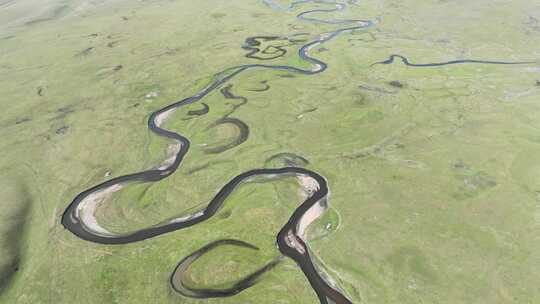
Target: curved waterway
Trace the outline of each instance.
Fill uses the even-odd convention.
[[[261,176],[272,178],[284,176],[295,176],[303,190],[304,200],[277,234],[277,246],[283,255],[294,260],[306,276],[321,303],[352,303],[334,284],[327,279],[313,263],[306,241],[306,228],[323,213],[327,206],[328,186],[325,178],[316,172],[301,167],[289,166],[274,168],[255,169],[239,174],[224,185],[208,204],[202,209],[187,215],[156,225],[124,234],[114,233],[99,225],[95,217],[96,209],[116,192],[134,182],[156,182],[166,178],[176,171],[190,147],[190,142],[186,137],[161,127],[164,121],[179,108],[199,101],[244,71],[256,69],[265,69],[285,71],[305,75],[313,75],[323,72],[327,67],[326,63],[309,55],[311,49],[328,41],[343,33],[366,28],[372,25],[370,21],[356,20],[326,20],[306,17],[310,14],[343,11],[347,5],[333,1],[296,1],[294,5],[312,2],[328,4],[336,7],[329,9],[305,11],[296,16],[301,20],[322,23],[348,25],[346,27],[323,33],[303,45],[298,52],[299,57],[312,65],[307,69],[284,65],[250,64],[233,67],[215,74],[212,83],[194,95],[173,103],[152,113],[148,121],[148,127],[154,134],[171,140],[168,150],[168,158],[153,169],[113,178],[80,193],[65,210],[61,222],[70,231],[81,239],[102,244],[125,244],[141,241],[198,224],[214,216],[222,206],[227,198],[240,184]],[[241,241],[225,240],[209,244],[181,261],[171,276],[171,283],[176,291],[184,295],[201,298],[231,296],[251,286],[260,275],[274,267],[280,260],[275,260],[235,284],[232,288],[225,290],[190,289],[182,284],[181,275],[193,261],[206,252],[219,245],[230,244],[254,249],[255,247]],[[226,86],[221,91],[225,98],[242,99],[229,92],[230,86]],[[201,102],[203,109],[192,112],[194,116],[208,113],[208,106]],[[242,138],[247,137],[247,126],[241,126],[245,131]],[[234,118],[224,117],[229,120]]]
[[[483,64],[506,65],[511,65],[532,64],[538,61],[520,61],[516,62],[508,61],[479,60],[469,59],[464,59],[448,61],[444,62],[426,63],[411,63],[407,57],[397,54],[391,54],[389,58],[383,61],[377,62],[371,65],[383,64],[385,65],[392,64],[396,58],[402,61],[406,65],[412,67],[438,67],[447,65],[462,64]]]
[[[204,255],[217,247],[227,245],[240,247],[255,250],[259,250],[257,247],[241,240],[229,239],[222,239],[210,243],[186,257],[181,261],[178,264],[170,279],[171,285],[175,291],[183,295],[195,298],[222,297],[227,297],[235,295],[244,290],[254,285],[259,277],[279,264],[281,258],[274,259],[262,267],[236,282],[231,287],[219,289],[211,288],[196,288],[190,287],[185,284],[185,276],[191,264]]]
[[[284,65],[250,64],[232,67],[216,74],[209,85],[194,95],[173,103],[152,113],[148,121],[148,127],[154,134],[171,140],[167,151],[169,156],[153,169],[113,178],[84,191],[77,195],[64,212],[61,222],[68,230],[80,238],[92,242],[104,244],[125,244],[141,241],[198,224],[214,216],[222,206],[227,198],[238,186],[255,178],[262,177],[273,178],[285,176],[292,176],[296,177],[304,194],[304,200],[277,234],[277,246],[283,255],[294,260],[306,276],[321,303],[347,304],[352,302],[343,293],[316,265],[310,255],[310,251],[306,243],[306,228],[327,209],[328,185],[324,177],[314,171],[300,167],[309,164],[307,160],[292,154],[284,154],[275,157],[285,159],[285,167],[255,169],[239,174],[226,183],[204,208],[190,214],[149,227],[124,234],[114,233],[99,225],[95,217],[96,209],[115,193],[134,182],[156,182],[166,178],[175,172],[182,162],[190,146],[190,142],[186,137],[161,127],[164,121],[180,107],[199,102],[212,92],[220,88],[224,98],[248,101],[242,97],[233,95],[226,83],[244,71],[261,69],[284,71],[305,75],[313,75],[323,72],[327,67],[326,63],[309,55],[310,50],[344,33],[366,28],[372,25],[371,21],[352,19],[322,19],[317,17],[321,14],[343,11],[350,5],[355,5],[357,1],[351,0],[347,4],[335,1],[317,0],[303,0],[294,2],[286,8],[280,7],[270,0],[262,0],[266,4],[275,9],[288,11],[307,2],[334,6],[328,9],[313,9],[296,14],[299,20],[338,26],[338,29],[320,34],[313,40],[307,42],[297,51],[300,58],[311,64],[311,68],[307,69]],[[230,245],[256,249],[253,245],[237,240],[220,240],[203,247],[182,260],[171,276],[171,283],[176,291],[187,296],[202,298],[231,296],[253,285],[258,277],[275,266],[280,260],[275,260],[236,283],[232,288],[222,290],[194,289],[184,285],[182,279],[183,272],[199,257],[217,246]],[[233,148],[247,139],[249,128],[239,120],[228,116],[232,112],[215,124],[231,123],[236,125],[241,132],[239,139],[220,148],[225,149]],[[393,55],[379,64],[391,64],[396,57],[411,66],[438,66],[457,63],[487,63],[508,64],[512,63],[465,60],[427,64],[412,64],[404,56]],[[259,43],[255,38],[275,39],[274,37],[256,36],[251,39],[246,47],[249,57],[255,57]],[[202,108],[187,113],[192,116],[205,115],[209,110],[208,104],[201,102]],[[282,49],[276,56],[284,53]]]

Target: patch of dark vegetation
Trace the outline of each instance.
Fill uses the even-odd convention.
[[[15,121],[15,123],[16,125],[31,121],[31,119],[27,117],[26,117],[19,119]]]
[[[93,47],[89,47],[85,49],[77,54],[75,55],[78,56],[86,56],[90,55],[95,48]]]
[[[65,118],[69,114],[74,112],[74,110],[71,106],[67,105],[69,106],[65,106],[58,109],[55,111],[59,114],[52,118],[55,120],[61,120]]]
[[[153,184],[149,184],[144,187],[144,188],[137,196],[137,201],[138,201],[142,202],[150,189],[152,188]],[[143,208],[147,208],[150,204],[145,204]]]
[[[540,21],[539,19],[529,15],[528,18],[527,22],[523,23],[525,24],[528,31],[528,34],[532,34],[531,31],[534,32],[540,32]]]
[[[187,171],[187,175],[191,175],[192,174],[203,170],[209,167],[210,165],[209,161],[208,163],[203,164],[203,165],[192,168]]]
[[[455,170],[464,170],[470,168],[461,160],[456,161],[453,165],[452,163],[452,168]]]
[[[329,49],[324,47],[322,47],[317,50],[319,53],[329,51]]]
[[[219,19],[224,17],[227,15],[223,13],[214,13],[210,15],[212,16],[211,17],[215,19]]]
[[[14,35],[10,35],[8,36],[7,36],[0,38],[0,40],[7,40],[17,37]]]
[[[227,124],[235,126],[239,132],[238,136],[232,140],[226,143],[217,146],[211,147],[206,147],[204,150],[205,153],[210,154],[216,154],[221,153],[236,147],[242,144],[248,139],[249,135],[249,128],[247,124],[242,121],[238,119],[234,118],[225,117],[217,121],[208,128],[208,129],[216,127],[222,125]]]
[[[40,96],[44,96],[42,95],[43,91],[43,88],[42,87],[38,87],[37,90],[37,95]]]
[[[396,91],[386,90],[388,89],[377,87],[365,85],[360,85],[357,87],[363,90],[386,94],[393,94],[397,93]]]
[[[125,21],[129,20],[129,18],[125,16],[120,17],[123,18],[121,19]]]
[[[288,24],[289,27],[294,30],[301,30],[305,29],[305,26],[300,25],[296,24]]]
[[[223,219],[227,219],[228,218],[232,215],[232,211],[230,210],[225,210],[227,211],[222,211],[218,216]]]
[[[540,87],[540,80],[536,80],[536,84],[535,82],[536,86]]]
[[[186,175],[190,175],[203,170],[207,169],[212,166],[215,165],[219,164],[228,163],[232,161],[218,160],[214,160],[216,161],[210,161],[198,166],[193,167],[188,170],[187,169]]]
[[[58,18],[66,14],[69,10],[69,5],[63,5],[59,7],[58,7],[51,13],[49,17],[38,18],[24,23],[24,25],[33,25],[39,23],[50,21]]]
[[[18,207],[15,212],[8,214],[3,214],[1,221],[9,229],[2,231],[1,239],[1,247],[5,253],[3,257],[4,263],[0,265],[0,293],[7,289],[14,276],[19,270],[21,266],[21,262],[23,242],[23,235],[25,230],[25,226],[28,220],[32,203],[32,199],[29,190],[25,184],[19,183],[16,190],[19,200],[13,205]]]
[[[463,161],[459,160],[453,164],[452,163],[452,168],[456,173],[455,177],[463,183],[458,189],[458,190],[453,196],[459,199],[464,199],[468,198],[473,197],[482,191],[495,187],[497,184],[496,180],[491,176],[484,172],[476,170],[468,165],[466,165]]]
[[[65,106],[60,108],[59,109],[58,107],[57,112],[66,113],[72,113],[74,111],[71,106]]]
[[[427,282],[432,282],[437,281],[438,277],[436,271],[431,264],[429,258],[421,249],[414,246],[402,246],[394,249],[385,259],[387,263],[391,266],[394,272],[398,274],[409,273],[415,278]]]
[[[265,162],[265,167],[281,167],[285,166],[292,167],[304,167],[309,165],[309,161],[302,156],[294,153],[286,152],[282,152],[284,153],[279,153],[272,156],[268,158]]]
[[[359,106],[364,106],[368,104],[368,102],[366,96],[360,93],[354,95],[357,97],[353,99],[354,104],[358,105]]]
[[[491,188],[497,185],[496,181],[486,174],[487,173],[481,172],[479,172],[473,176],[465,177],[464,182],[465,186],[474,189],[481,188],[479,189]]]
[[[158,58],[164,56],[169,56],[174,55],[181,49],[177,48],[174,48],[172,49],[168,47],[167,46],[166,50],[154,55],[147,57],[150,58]]]
[[[97,33],[93,33],[88,35],[85,37],[94,38],[98,37],[98,34]]]
[[[299,43],[306,42],[309,40],[306,38],[300,38],[303,36],[309,36],[309,33],[303,32],[301,33],[296,33],[289,36],[289,41],[293,43]]]
[[[70,126],[63,126],[55,130],[55,133],[59,135],[65,134],[68,131],[69,127]]]
[[[264,87],[259,89],[260,88],[256,89],[248,89],[248,91],[258,92],[262,92],[266,91],[270,89],[270,86],[266,83],[269,81],[265,80],[264,80],[259,82],[260,84],[264,85]]]
[[[301,112],[297,115],[297,118],[301,118],[303,115],[309,113],[314,112],[319,109],[317,107],[313,107],[313,108],[308,109]]]
[[[96,74],[98,76],[104,77],[108,77],[119,71],[123,69],[123,65],[119,64],[111,67],[105,67],[99,70]]]
[[[388,82],[389,85],[393,87],[400,88],[400,89],[405,87],[405,83],[404,85],[402,82],[396,80]]]
[[[350,42],[358,41],[363,42],[371,42],[376,41],[376,38],[374,34],[370,32],[354,32],[350,35],[355,37],[355,38],[351,38],[347,39],[349,43]],[[356,38],[356,37],[360,36],[363,38]]]
[[[296,76],[292,74],[281,74],[279,75],[278,76],[278,77],[287,78],[293,78]]]
[[[134,108],[135,108],[141,105],[140,104],[139,102],[136,103],[131,106]]]
[[[8,6],[14,3],[17,0],[0,0],[0,8],[3,8]]]
[[[108,43],[107,42],[107,47],[112,48],[116,46],[120,41],[118,40],[114,41],[112,41]]]

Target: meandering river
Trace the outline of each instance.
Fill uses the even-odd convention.
[[[148,121],[148,129],[158,136],[165,137],[171,141],[167,149],[167,158],[153,169],[113,178],[84,191],[77,195],[64,212],[61,222],[71,232],[82,239],[100,244],[126,244],[140,241],[192,226],[207,220],[216,214],[227,198],[239,185],[258,177],[268,177],[295,176],[304,194],[304,200],[295,210],[276,236],[277,246],[283,255],[294,260],[303,272],[322,304],[332,303],[341,304],[352,303],[339,287],[322,275],[310,255],[306,234],[306,228],[326,210],[329,191],[326,179],[317,172],[289,163],[280,168],[260,168],[241,173],[226,183],[204,208],[187,215],[160,224],[123,234],[114,233],[101,226],[95,218],[95,213],[100,204],[105,203],[110,196],[135,182],[156,182],[164,179],[174,173],[183,161],[190,146],[189,139],[180,134],[173,132],[162,127],[164,121],[171,117],[177,109],[200,101],[203,109],[189,112],[196,116],[208,113],[209,106],[201,101],[212,92],[220,88],[225,98],[247,101],[243,97],[233,95],[225,84],[240,74],[248,70],[279,70],[304,75],[315,75],[326,70],[327,64],[309,54],[310,50],[327,42],[344,33],[367,28],[373,25],[371,21],[352,19],[321,19],[320,15],[346,10],[351,5],[355,5],[357,1],[351,0],[346,3],[327,0],[302,0],[294,2],[287,7],[282,7],[270,0],[263,0],[265,4],[274,9],[288,11],[307,3],[327,4],[331,8],[306,10],[297,14],[297,20],[333,25],[338,28],[331,31],[318,34],[313,40],[307,41],[299,49],[298,56],[310,64],[310,68],[303,69],[298,67],[283,65],[259,64],[248,64],[229,68],[214,75],[213,80],[203,89],[194,95],[173,103],[152,113]],[[231,296],[253,285],[257,277],[274,267],[280,260],[275,260],[236,283],[233,287],[222,290],[189,289],[181,284],[182,274],[194,260],[215,247],[223,245],[230,245],[256,249],[253,245],[237,240],[219,240],[204,247],[183,259],[171,276],[171,283],[176,291],[190,297],[214,297]],[[284,55],[286,51],[279,45],[271,51],[261,53],[270,57],[259,57],[255,55],[259,52],[260,40],[268,41],[283,40],[293,44],[303,40],[283,39],[279,36],[256,36],[247,38],[245,49],[249,51],[247,58],[263,60],[270,60]],[[508,62],[472,60],[459,60],[440,63],[422,64],[412,64],[402,55],[391,55],[389,59],[375,64],[390,64],[397,58],[407,65],[415,67],[430,67],[462,63],[521,64]],[[233,123],[243,131],[239,140],[220,148],[230,150],[247,139],[248,129],[242,122],[228,116],[221,123]],[[308,163],[306,159],[301,159],[304,165]]]

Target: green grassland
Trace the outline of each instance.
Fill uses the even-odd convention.
[[[280,152],[298,153],[310,161],[309,168],[326,176],[331,190],[330,209],[310,228],[311,248],[319,264],[337,281],[354,303],[540,303],[540,257],[540,64],[506,66],[475,64],[451,65],[434,68],[413,68],[400,63],[370,66],[397,53],[416,63],[442,62],[457,59],[523,61],[540,60],[540,5],[524,0],[507,1],[365,0],[332,17],[377,20],[374,27],[341,35],[309,53],[329,64],[325,73],[309,76],[259,69],[245,71],[230,81],[232,92],[249,100],[231,115],[250,126],[249,140],[223,153],[208,153],[205,147],[219,145],[235,137],[237,130],[228,126],[209,127],[233,107],[217,90],[202,100],[210,106],[209,114],[188,121],[188,111],[202,108],[198,103],[177,110],[164,126],[189,138],[192,144],[183,164],[174,175],[158,183],[134,185],[119,193],[96,213],[100,224],[114,231],[124,232],[147,227],[200,208],[231,178],[250,169],[275,165],[264,161]],[[167,142],[152,135],[145,124],[150,113],[172,102],[193,95],[209,83],[214,74],[237,65],[261,62],[244,57],[243,42],[248,36],[305,34],[308,39],[337,26],[298,21],[294,16],[303,9],[328,6],[308,3],[289,12],[275,11],[257,0],[211,1],[157,0],[134,2],[51,1],[35,12],[29,3],[9,2],[0,16],[0,153],[0,246],[0,303],[318,303],[316,296],[296,264],[286,259],[260,279],[259,283],[234,297],[202,300],[183,297],[172,290],[168,279],[179,260],[210,242],[225,238],[240,239],[261,248],[256,251],[223,246],[198,260],[190,270],[190,284],[207,287],[225,286],[279,256],[274,237],[301,201],[294,178],[246,183],[238,189],[213,219],[193,227],[137,243],[118,246],[99,245],[80,240],[60,225],[60,216],[76,194],[108,178],[152,168],[166,157]],[[310,67],[296,55],[301,44],[287,46],[287,55],[264,63]],[[271,89],[257,93],[265,81]]]

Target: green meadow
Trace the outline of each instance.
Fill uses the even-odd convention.
[[[348,11],[313,15],[321,18],[374,20],[374,26],[342,34],[308,52],[329,65],[326,71],[312,76],[258,68],[242,72],[227,83],[232,93],[249,100],[229,115],[249,125],[249,139],[235,147],[216,154],[210,150],[235,140],[239,131],[230,124],[213,125],[240,102],[225,98],[218,88],[202,100],[210,109],[208,114],[193,118],[188,112],[202,109],[201,102],[178,109],[163,126],[188,138],[192,145],[180,167],[172,176],[159,182],[134,184],[112,197],[95,212],[98,222],[113,232],[127,232],[151,226],[202,208],[225,183],[240,173],[256,168],[283,166],[266,160],[279,153],[295,153],[310,161],[306,167],[326,177],[331,191],[329,210],[308,229],[309,245],[318,265],[328,273],[353,303],[520,303],[540,303],[540,5],[532,1],[365,0],[348,2]],[[318,303],[318,299],[298,266],[286,257],[253,286],[233,297],[209,299],[186,298],[172,290],[169,279],[179,261],[208,243],[222,239],[238,239],[257,246],[258,250],[222,245],[194,262],[187,275],[189,285],[199,288],[225,288],[279,256],[275,236],[302,200],[297,181],[291,177],[274,180],[254,180],[239,187],[214,217],[193,227],[128,245],[100,245],[79,239],[59,223],[63,212],[77,194],[109,178],[153,168],[167,157],[168,141],[151,134],[146,123],[151,112],[201,91],[220,72],[239,65],[259,63],[311,68],[298,54],[301,45],[341,26],[297,20],[296,15],[304,10],[333,7],[323,3],[305,3],[283,12],[257,0],[38,1],[0,0],[0,303]],[[298,37],[306,42],[282,42],[285,55],[263,61],[245,57],[244,39],[254,36]],[[374,65],[393,54],[405,55],[411,63],[432,63],[463,59],[534,62],[520,65],[458,64],[435,67],[411,67],[396,59],[392,65]],[[291,1],[272,1],[286,8]]]

